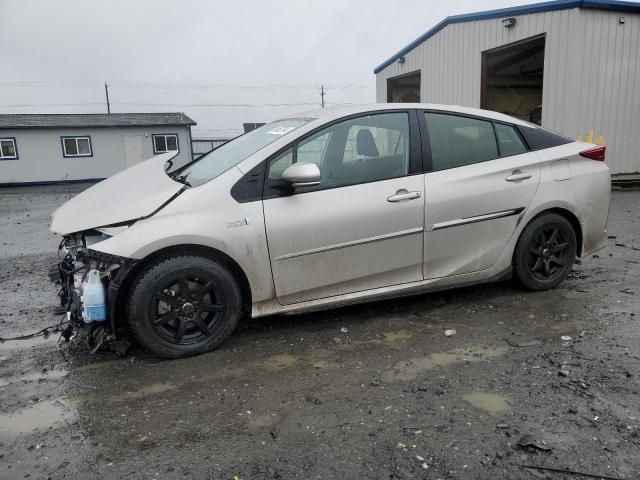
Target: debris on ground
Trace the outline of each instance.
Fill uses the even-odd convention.
[[[572,337],[568,335],[563,335],[559,338],[564,342],[572,341]]]
[[[516,347],[525,347],[540,346],[544,343],[538,340],[533,340],[521,342],[515,342],[513,341],[509,338],[505,338],[505,341],[510,345]]]
[[[520,438],[516,444],[519,448],[524,449],[534,449],[544,451],[550,451],[553,449],[547,445],[547,443],[543,440],[538,438],[531,434],[525,434]]]
[[[448,329],[444,331],[445,336],[449,337],[455,335],[457,333],[455,329]]]
[[[557,468],[553,467],[547,467],[531,465],[517,465],[523,468],[528,469],[561,473],[572,475],[576,475],[589,478],[594,478],[604,480],[625,480],[619,477],[614,477],[605,475],[593,474],[574,470]]]
[[[347,333],[348,331],[348,327],[344,326],[343,325],[340,329],[341,332],[343,333]]]

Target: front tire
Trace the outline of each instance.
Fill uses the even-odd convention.
[[[242,313],[241,289],[234,277],[224,266],[212,259],[204,256],[186,254],[159,260],[150,264],[141,272],[133,283],[128,303],[128,324],[133,335],[142,346],[156,355],[167,358],[178,358],[208,352],[221,344],[235,329]]]
[[[554,288],[564,280],[572,269],[577,251],[577,243],[576,234],[572,225],[565,217],[554,213],[546,213],[534,218],[524,229],[517,243],[513,258],[514,276],[521,285],[530,290],[538,291]]]

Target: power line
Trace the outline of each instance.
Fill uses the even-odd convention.
[[[48,104],[4,104],[0,105],[0,107],[5,108],[32,107],[64,107],[87,106],[93,106],[97,105],[104,106],[104,102],[89,102],[85,103],[70,103]]]
[[[233,104],[211,103],[195,103],[191,104],[187,103],[149,103],[127,102],[117,102],[112,105],[133,106],[158,106],[181,107],[274,107],[297,106],[317,106],[317,103],[304,102],[298,103],[264,103],[260,104],[244,103]]]
[[[141,106],[183,108],[187,107],[191,108],[210,107],[255,108],[318,106],[317,103],[311,102],[289,103],[264,103],[260,104],[242,103],[235,104],[209,103],[149,103],[127,102],[109,102],[108,111],[110,114],[110,106]],[[0,104],[0,108],[46,107],[71,107],[94,106],[104,106],[104,102],[83,102],[79,103],[66,103],[48,104],[44,103],[38,104]],[[353,105],[356,103],[350,102],[323,102],[323,106],[344,106]]]
[[[112,80],[107,82],[113,87],[138,88],[171,89],[216,89],[239,90],[266,90],[289,89],[316,89],[321,86],[318,84],[282,84],[278,83],[270,84],[261,84],[249,85],[222,83],[189,84],[177,83],[129,82]],[[104,81],[85,81],[1,81],[0,86],[13,87],[36,87],[41,88],[45,87],[60,88],[87,87],[102,86]],[[350,90],[372,90],[376,87],[354,84],[326,84],[326,88]]]

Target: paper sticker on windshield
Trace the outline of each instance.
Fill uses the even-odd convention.
[[[279,126],[268,132],[268,134],[277,135],[283,135],[295,129],[297,127],[291,126],[292,127]]]

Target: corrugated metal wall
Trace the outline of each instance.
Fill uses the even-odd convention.
[[[499,18],[450,24],[406,55],[404,65],[396,62],[377,74],[377,102],[387,102],[387,78],[421,70],[421,102],[455,104],[474,107],[480,107],[481,77],[481,55],[483,51],[541,34],[546,34],[544,69],[542,126],[574,138],[579,134],[584,135],[594,128],[595,138],[602,135],[608,148],[607,161],[614,173],[640,172],[640,84],[640,15],[578,8],[517,16],[516,27],[504,28]],[[625,24],[619,24],[619,16],[625,17]]]

